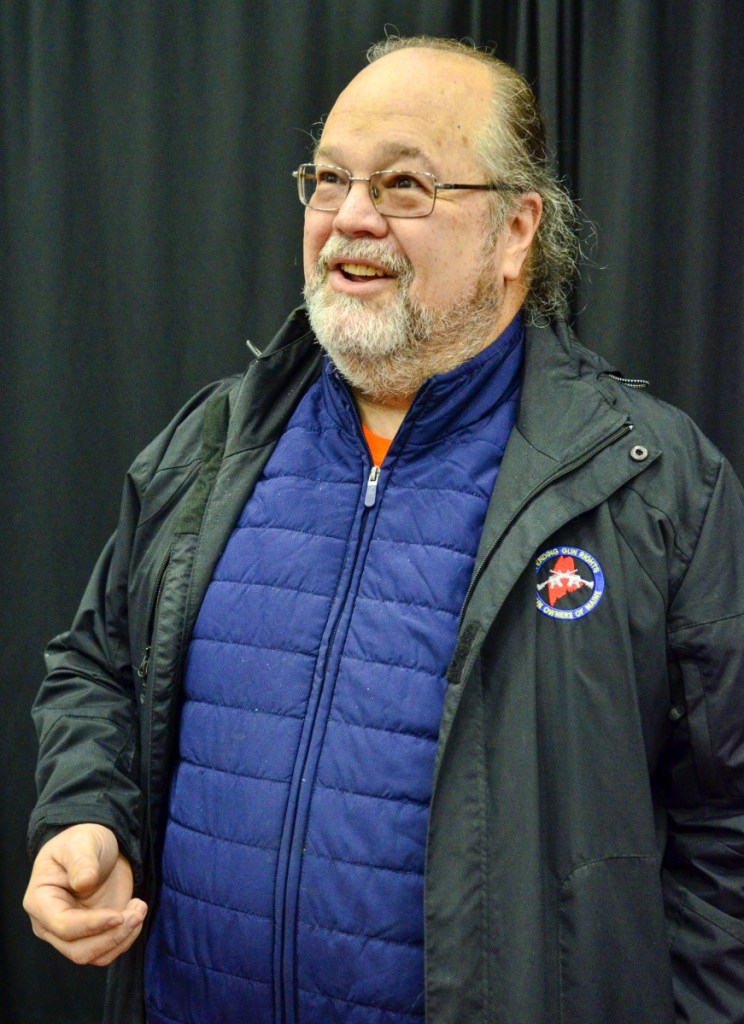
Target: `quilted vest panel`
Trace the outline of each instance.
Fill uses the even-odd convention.
[[[367,486],[372,465],[352,398],[330,362],[299,405],[248,502],[219,562],[203,603],[188,653],[178,762],[171,790],[163,860],[163,887],[147,949],[146,986],[149,1024],[206,1024],[223,1021],[257,1024],[420,1024],[423,1018],[423,869],[431,779],[447,669],[488,503],[517,407],[523,331],[519,318],[489,348],[455,370],[428,381],[417,395],[384,461],[376,491]]]

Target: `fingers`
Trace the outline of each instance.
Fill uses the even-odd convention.
[[[86,961],[94,966],[106,967],[128,949],[136,940],[139,936],[142,930],[144,922],[144,914],[141,919],[137,920],[134,916],[128,916],[127,923],[130,928],[128,935],[125,934],[123,939],[114,947],[104,954],[88,961]]]
[[[55,939],[65,945],[101,935],[120,927],[124,924],[124,916],[120,913],[109,909],[81,910],[66,908],[60,912],[50,913],[46,908],[42,908],[37,914],[31,905],[27,910],[31,917],[33,931],[39,937],[55,945]]]
[[[47,941],[61,953],[76,964],[90,964],[98,966],[106,966],[129,948],[141,933],[147,908],[142,900],[133,900],[122,914],[106,914],[100,911],[67,911],[65,924],[57,924],[54,930],[50,930],[34,921],[34,930],[39,937]]]

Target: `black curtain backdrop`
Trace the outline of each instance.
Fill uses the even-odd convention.
[[[72,966],[33,937],[20,905],[28,871],[23,838],[33,793],[35,742],[28,712],[43,672],[42,645],[69,622],[97,553],[115,523],[122,476],[133,455],[201,384],[244,366],[246,337],[261,347],[301,296],[301,212],[290,173],[309,153],[309,132],[363,61],[366,47],[392,25],[405,34],[427,32],[491,43],[535,83],[554,143],[557,162],[595,229],[587,234],[591,257],[577,300],[577,328],[584,343],[603,352],[630,376],[650,377],[654,391],[690,413],[744,474],[744,263],[744,131],[744,4],[739,0],[470,0],[429,0],[425,3],[323,0],[201,0],[0,0],[0,319],[3,387],[0,570],[2,574],[2,748],[6,763],[2,796],[0,956],[5,1019],[20,1024],[93,1024],[100,1019],[103,972]]]

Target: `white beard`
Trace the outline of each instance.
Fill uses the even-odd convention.
[[[476,283],[471,295],[447,309],[439,310],[419,304],[410,298],[413,271],[409,260],[389,254],[384,244],[373,240],[332,237],[322,249],[315,267],[304,288],[304,295],[312,328],[319,342],[352,388],[373,402],[397,402],[410,399],[428,377],[451,370],[473,356],[493,339],[492,332],[503,306],[503,290],[484,272]],[[377,263],[397,276],[398,295],[381,309],[363,299],[331,291],[327,286],[329,261],[341,255],[352,261]]]

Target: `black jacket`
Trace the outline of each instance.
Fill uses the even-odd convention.
[[[428,1024],[666,1024],[744,1023],[744,495],[729,466],[684,415],[621,381],[598,357],[575,345],[562,325],[528,330],[525,376],[518,422],[508,444],[489,512],[450,670],[430,810],[425,903]],[[282,429],[320,366],[320,354],[300,309],[242,378],[232,378],[201,392],[136,460],[127,478],[119,528],[99,561],[72,629],[49,645],[47,677],[34,709],[40,736],[39,799],[30,827],[31,852],[62,826],[86,820],[111,826],[132,861],[141,895],[152,902],[157,890],[158,845],[178,719],[181,666],[195,618],[215,563]],[[601,565],[605,590],[593,611],[578,619],[554,618],[537,611],[536,558],[563,547],[586,551]],[[141,1022],[141,941],[111,967],[106,1024]]]

